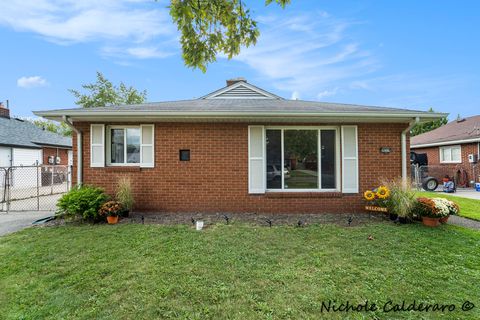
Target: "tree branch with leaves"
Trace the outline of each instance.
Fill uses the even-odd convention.
[[[223,54],[230,59],[234,56],[239,54],[242,46],[248,47],[255,44],[260,34],[256,21],[252,18],[251,13],[242,0],[171,0],[169,8],[171,16],[181,34],[180,40],[183,60],[188,67],[198,68],[205,72],[208,64],[214,62],[219,54]],[[265,0],[265,6],[274,2],[284,8],[291,0]]]
[[[81,87],[89,93],[83,93],[77,90],[72,89],[68,90],[77,98],[76,104],[85,108],[89,108],[111,106],[131,104],[137,104],[145,102],[147,94],[146,90],[140,91],[131,86],[127,86],[122,82],[117,86],[113,85],[103,74],[97,71],[97,79],[95,83],[85,84]]]

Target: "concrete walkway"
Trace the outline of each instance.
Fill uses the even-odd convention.
[[[27,227],[32,226],[32,222],[36,221],[36,220],[50,216],[55,213],[52,211],[28,211],[26,212],[14,212],[6,213],[0,212],[0,236],[1,236],[23,229]]]
[[[451,215],[448,220],[448,224],[450,224],[460,226],[467,228],[478,230],[480,230],[480,221],[478,221],[458,216]]]

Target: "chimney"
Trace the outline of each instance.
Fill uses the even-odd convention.
[[[239,82],[243,82],[247,83],[247,80],[245,78],[241,77],[239,77],[235,78],[226,80],[227,87]]]
[[[8,107],[8,99],[7,102],[7,106],[4,106],[2,102],[0,102],[0,117],[6,118],[10,118],[10,111]]]

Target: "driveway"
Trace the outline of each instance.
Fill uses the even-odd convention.
[[[453,193],[449,193],[448,195],[456,196],[461,197],[472,199],[480,200],[480,192],[476,191],[472,188],[457,188],[457,192]],[[443,194],[442,187],[438,187],[435,192],[439,192]]]
[[[4,213],[0,212],[0,236],[1,236],[23,229],[27,227],[32,226],[32,222],[36,221],[36,220],[50,216],[54,214],[54,211],[28,211],[26,212],[16,212]]]

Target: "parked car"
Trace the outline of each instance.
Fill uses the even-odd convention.
[[[280,179],[281,177],[281,173],[280,168],[279,170],[280,165],[268,164],[267,167],[267,181],[270,181],[276,179]],[[290,178],[290,172],[286,166],[284,168],[284,178],[286,179]]]

